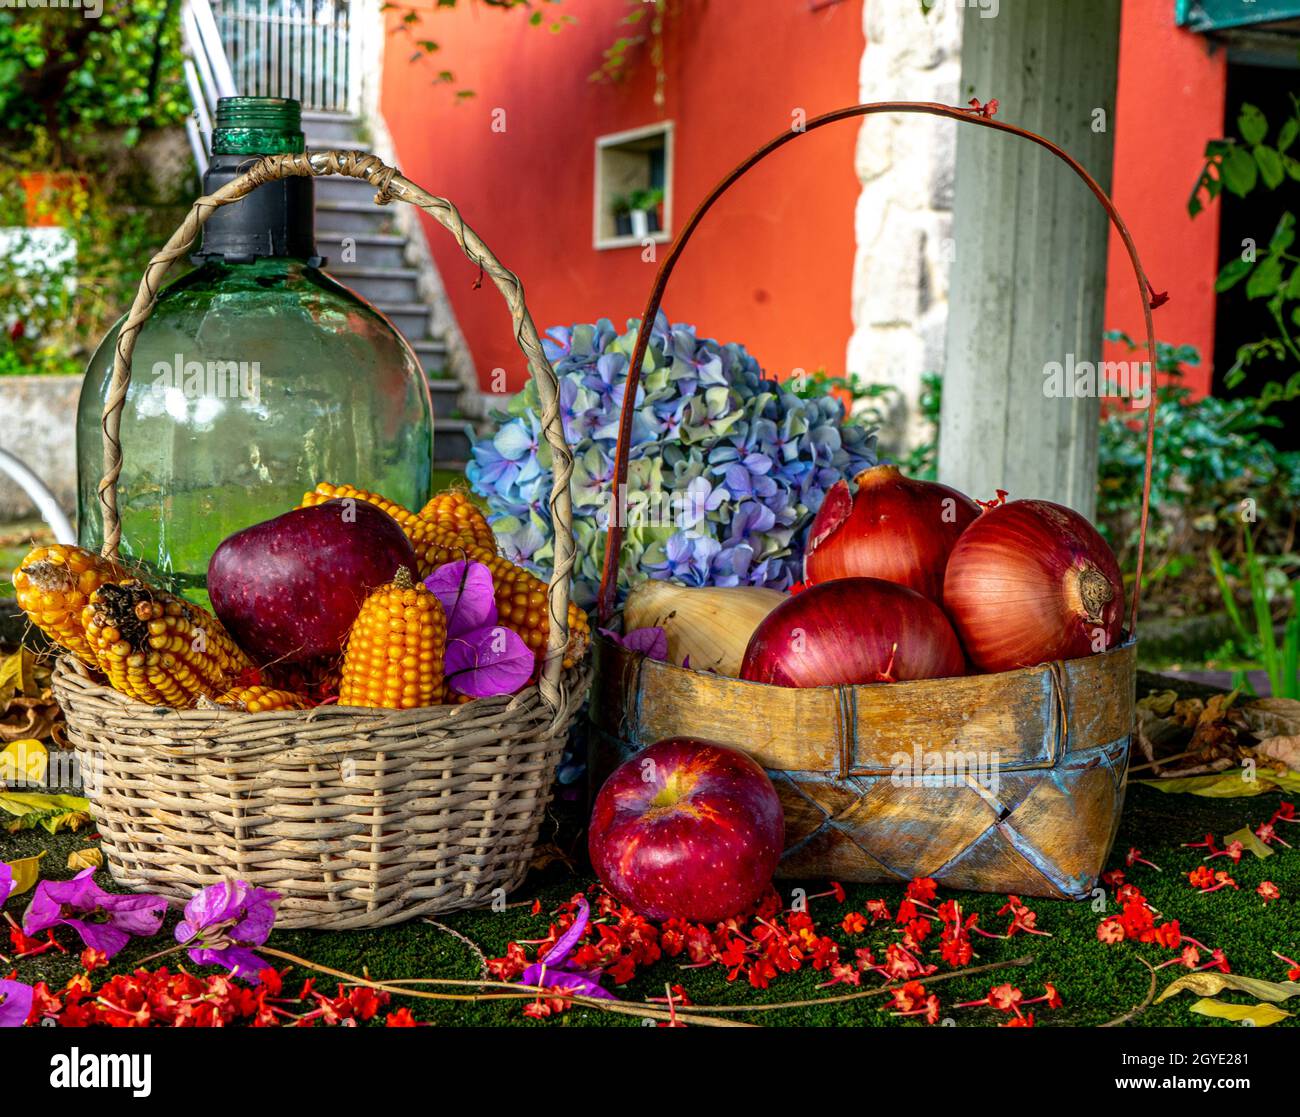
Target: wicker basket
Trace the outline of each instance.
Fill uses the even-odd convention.
[[[1134,725],[1137,593],[1134,589],[1129,640],[1101,655],[1009,672],[871,686],[846,686],[793,690],[697,672],[631,654],[606,638],[597,638],[590,741],[593,783],[637,750],[665,737],[690,736],[733,745],[750,753],[767,769],[783,801],[787,843],[778,876],[875,882],[930,877],[953,887],[1064,898],[1088,895],[1105,863],[1118,827]],[[693,213],[662,262],[642,318],[624,399],[635,399],[637,377],[669,275],[693,231],[717,199],[755,163],[805,132],[849,118],[887,112],[924,113],[996,129],[1037,143],[1068,163],[1104,205],[1129,251],[1144,305],[1149,353],[1154,355],[1150,290],[1128,231],[1103,190],[1078,163],[1050,141],[972,110],[928,103],[892,102],[852,106],[808,121],[804,130],[785,133],[755,152],[720,182]],[[600,597],[601,626],[611,625],[623,525],[612,520]],[[632,412],[624,406],[615,470],[618,486],[626,484]],[[1155,406],[1149,406],[1146,427],[1147,452],[1141,530],[1145,541]],[[1136,587],[1140,587],[1144,551],[1139,547]]]
[[[556,564],[548,590],[548,648],[538,683],[515,695],[395,712],[331,706],[256,714],[149,707],[110,689],[69,655],[57,664],[53,689],[64,712],[113,879],[128,887],[185,901],[197,888],[233,875],[282,894],[278,926],[341,929],[372,927],[430,913],[481,905],[519,883],[529,866],[565,740],[588,686],[588,667],[563,668],[573,544],[569,482],[573,464],[558,411],[558,385],[524,301],[522,288],[447,201],[429,194],[371,155],[329,151],[266,157],[212,195],[197,200],[183,223],[149,265],[118,341],[114,371],[104,412],[105,474],[100,486],[106,555],[116,555],[121,535],[115,484],[121,468],[120,417],[130,379],[131,353],[168,265],[186,252],[209,214],[270,180],[296,175],[344,174],[372,182],[379,204],[396,198],[416,205],[450,231],[472,262],[490,276],[510,306],[516,337],[540,394],[555,473],[550,506],[556,529]]]

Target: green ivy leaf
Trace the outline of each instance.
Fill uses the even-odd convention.
[[[1255,187],[1258,175],[1256,162],[1247,149],[1240,147],[1233,147],[1223,156],[1222,171],[1224,184],[1231,193],[1243,198]]]
[[[1254,262],[1240,257],[1236,257],[1228,262],[1220,271],[1215,283],[1216,292],[1221,293],[1230,289],[1253,270]]]
[[[1280,152],[1287,152],[1300,132],[1300,119],[1292,117],[1284,123],[1280,131],[1276,146]]]
[[[1254,160],[1266,185],[1270,189],[1274,189],[1284,180],[1285,172],[1281,157],[1276,150],[1265,145],[1259,145],[1254,148]]]
[[[1252,104],[1244,104],[1238,116],[1238,128],[1241,136],[1248,144],[1256,144],[1261,143],[1267,134],[1268,128],[1267,120],[1262,111]]]
[[[1282,216],[1269,242],[1269,252],[1281,254],[1285,252],[1295,240],[1295,216],[1288,210]]]
[[[1283,275],[1281,257],[1270,255],[1261,259],[1256,266],[1246,284],[1246,293],[1248,298],[1253,299],[1271,296],[1281,288]]]

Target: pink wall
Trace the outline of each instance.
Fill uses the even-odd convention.
[[[1134,237],[1145,270],[1156,289],[1170,292],[1170,301],[1154,312],[1157,340],[1197,346],[1203,363],[1186,371],[1185,383],[1199,394],[1209,391],[1214,340],[1215,306],[1214,282],[1218,260],[1218,206],[1212,206],[1192,220],[1185,204],[1200,171],[1206,141],[1222,136],[1227,64],[1223,51],[1211,54],[1205,37],[1174,26],[1174,0],[1126,0],[1122,9],[1113,199]],[[1141,338],[1143,331],[1141,306],[1132,272],[1118,235],[1111,233],[1105,325]],[[1125,352],[1121,346],[1108,346],[1108,359],[1123,359]]]
[[[666,39],[666,103],[661,113],[653,104],[653,69],[643,49],[631,81],[614,86],[589,83],[605,47],[630,30],[618,22],[630,10],[626,0],[573,0],[546,12],[569,13],[578,21],[555,34],[528,24],[526,8],[505,13],[472,3],[432,14],[433,0],[413,0],[425,13],[422,28],[388,37],[382,103],[404,174],[457,203],[466,220],[521,279],[538,329],[608,316],[618,325],[641,312],[655,269],[636,249],[595,250],[592,246],[594,138],[666,119],[675,121],[674,225],[679,226],[708,188],[751,149],[789,126],[796,108],[810,116],[856,101],[863,41],[860,1],[838,3],[814,12],[805,0],[766,4],[725,0],[676,0]],[[848,123],[806,135],[750,173],[708,217],[675,271],[664,306],[672,320],[693,322],[704,335],[744,343],[769,372],[785,373],[796,367],[842,373],[850,322],[854,206],[859,189],[852,163],[857,125]],[[524,362],[514,344],[505,304],[490,283],[473,290],[474,270],[442,229],[430,229],[431,246],[486,388],[493,367],[506,368],[511,391],[524,382]],[[430,83],[444,67],[476,96],[457,104],[449,87]],[[413,38],[433,38],[442,49],[417,63],[410,62]],[[492,111],[506,109],[506,132],[491,131]]]

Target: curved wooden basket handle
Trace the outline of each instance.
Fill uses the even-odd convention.
[[[1105,209],[1124,242],[1137,280],[1144,313],[1147,346],[1152,372],[1152,397],[1147,406],[1145,460],[1138,557],[1129,625],[1130,634],[1135,633],[1143,566],[1151,487],[1156,401],[1154,397],[1156,356],[1152,316],[1152,290],[1127,227],[1105,191],[1075,159],[1051,141],[1035,133],[991,118],[981,106],[973,109],[936,103],[899,101],[856,104],[809,119],[801,130],[787,130],[763,145],[730,171],[708,194],[687,220],[659,267],[639,325],[636,344],[630,361],[621,414],[615,461],[615,492],[620,492],[627,482],[633,409],[644,356],[668,280],[689,239],[713,204],[747,171],[771,153],[805,133],[850,118],[891,112],[924,114],[943,117],[1008,133],[1034,142],[1065,162],[1085,183]],[[607,625],[613,612],[620,561],[623,530],[617,516],[610,517],[598,604],[599,624]]]
[[[570,489],[573,460],[560,419],[558,382],[527,308],[520,279],[504,267],[448,200],[432,195],[377,158],[361,152],[331,150],[263,157],[251,163],[246,171],[211,195],[197,198],[180,227],[148,264],[117,340],[113,373],[102,421],[104,436],[104,473],[98,488],[104,534],[103,555],[116,558],[121,536],[116,487],[123,463],[120,436],[121,414],[131,379],[131,357],[140,331],[156,304],[161,280],[174,261],[186,254],[204,223],[218,207],[237,201],[264,183],[293,176],[345,175],[366,180],[376,187],[375,203],[384,204],[394,199],[411,203],[435,219],[452,234],[468,258],[490,276],[511,310],[516,341],[525,356],[542,405],[542,428],[553,453],[553,483],[549,504],[555,531],[555,560],[547,595],[550,621],[547,650],[539,683],[542,698],[556,715],[564,708],[558,684],[568,635],[567,614],[571,574],[575,556]]]

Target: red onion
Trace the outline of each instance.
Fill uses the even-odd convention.
[[[1121,637],[1124,600],[1123,584],[1116,558],[1095,528],[1077,512],[1045,500],[1018,500],[988,510],[960,538],[947,562],[943,603],[973,664],[986,671],[1004,671],[1054,660],[1083,657],[1115,646]]]
[[[980,509],[972,500],[948,486],[907,478],[893,465],[879,465],[858,473],[856,495],[850,497],[847,483],[839,481],[829,490],[810,530],[805,558],[805,579],[813,584],[849,577],[873,577],[907,586],[937,603],[942,601],[944,570],[953,545],[966,528],[979,517]]]
[[[937,605],[908,588],[873,578],[845,578],[809,587],[778,606],[758,625],[746,649],[740,677],[750,681],[793,687],[863,684],[959,675],[965,674],[965,659],[953,628]]]

